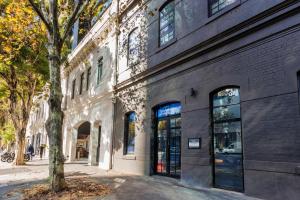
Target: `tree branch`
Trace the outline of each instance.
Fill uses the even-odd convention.
[[[63,43],[67,37],[73,25],[87,6],[89,4],[90,0],[86,0],[83,4],[83,1],[81,0],[79,0],[75,7],[74,11],[73,12],[65,24],[64,29],[64,34],[63,32],[61,43]]]
[[[50,11],[52,18],[53,32],[54,38],[55,38],[53,42],[59,44],[60,44],[61,36],[59,32],[58,15],[57,0],[50,0]]]
[[[50,34],[52,33],[52,29],[50,23],[46,14],[46,13],[42,12],[42,10],[44,10],[42,7],[41,11],[38,6],[34,3],[34,0],[28,0],[31,5],[32,6],[34,10],[40,18],[44,23],[47,29]],[[44,4],[42,3],[41,3],[42,5]],[[43,3],[43,0],[42,1]]]
[[[6,74],[2,72],[0,72],[0,78],[2,78],[6,83],[8,87],[10,87],[9,84],[10,81],[9,80]]]

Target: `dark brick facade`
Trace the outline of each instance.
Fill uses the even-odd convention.
[[[181,161],[182,165],[181,182],[195,187],[213,187],[212,180],[212,153],[210,109],[210,92],[225,86],[236,86],[240,87],[243,149],[244,163],[244,190],[245,194],[266,199],[299,199],[300,193],[300,118],[299,91],[297,81],[297,73],[300,69],[300,1],[267,1],[245,0],[238,1],[214,16],[208,18],[207,1],[189,0],[176,0],[176,41],[163,49],[158,46],[158,14],[149,19],[147,32],[149,36],[147,40],[147,66],[145,70],[129,79],[119,82],[116,88],[119,97],[116,105],[114,169],[139,174],[153,175],[152,158],[153,150],[152,146],[153,134],[153,107],[161,103],[177,101],[181,102],[182,108],[182,122]],[[123,156],[122,145],[124,130],[124,113],[134,109],[140,117],[140,125],[137,130],[135,155],[131,157]],[[188,138],[198,138],[202,137],[202,149],[187,149]],[[165,1],[150,1],[148,8],[157,8]],[[126,106],[133,101],[125,101],[126,97],[131,100],[138,99],[135,106]],[[196,91],[196,96],[190,96],[191,87]]]

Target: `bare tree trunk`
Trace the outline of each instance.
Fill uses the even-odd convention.
[[[25,146],[25,142],[26,128],[22,128],[22,129],[17,131],[16,139],[17,147],[15,153],[16,157],[15,164],[18,165],[23,165],[25,164],[24,159]]]
[[[49,157],[49,168],[50,186],[53,191],[57,192],[62,190],[65,188],[64,169],[64,161],[62,149],[62,133],[63,113],[61,108],[62,96],[60,76],[60,54],[53,46],[49,48],[49,55],[50,77],[50,82],[51,84],[49,102],[49,117],[46,124],[46,127],[49,138],[49,144],[50,148]]]

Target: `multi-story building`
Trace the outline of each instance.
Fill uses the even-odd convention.
[[[39,156],[42,155],[42,158],[48,158],[49,152],[49,141],[45,125],[48,118],[49,112],[48,98],[49,96],[49,85],[47,84],[44,88],[42,93],[35,96],[34,95],[33,102],[33,106],[30,112],[30,115],[28,123],[26,130],[26,148],[31,144],[34,148],[34,152],[37,157],[41,157]]]
[[[120,4],[120,27],[118,61],[118,81],[115,87],[117,97],[114,141],[113,168],[120,171],[144,175],[160,175],[178,178],[182,183],[197,187],[214,187],[243,192],[250,195],[270,199],[298,199],[300,194],[300,123],[299,90],[300,50],[300,2],[279,0],[268,1],[250,0],[180,0],[128,1],[122,0]]]
[[[115,21],[117,5],[115,1],[107,1],[99,14],[98,12],[93,21],[93,27],[83,36],[80,34],[82,30],[79,25],[83,23],[79,21],[74,25],[74,35],[73,50],[68,59],[68,65],[63,67],[62,76],[62,86],[64,97],[63,103],[64,115],[63,135],[64,155],[70,161],[86,159],[90,165],[98,165],[104,169],[109,169],[111,165],[112,138],[113,118],[113,93],[116,44],[116,34]]]
[[[269,199],[297,199],[300,194],[300,106],[299,100],[300,70],[300,2],[293,0],[200,0],[114,0],[109,1],[99,18],[85,37],[78,37],[79,21],[73,31],[78,35],[74,39],[73,50],[62,73],[65,117],[64,122],[64,151],[69,160],[88,158],[89,164],[98,165],[102,168],[143,175],[160,175],[178,179],[181,183],[195,187],[213,187],[242,192],[248,195]]]

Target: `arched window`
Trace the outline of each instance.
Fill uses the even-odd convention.
[[[160,10],[160,17],[159,15],[160,23],[159,21],[160,29],[160,46],[161,46],[167,43],[173,39],[175,38],[175,2],[173,1],[168,1],[168,3],[163,6]]]
[[[213,143],[214,169],[214,186],[222,188],[226,188],[239,191],[243,191],[243,170],[242,139],[241,124],[240,101],[240,93],[239,88],[235,87],[229,87],[213,93],[211,98],[212,104],[211,108],[212,118]]]
[[[126,114],[125,119],[125,126],[124,143],[124,155],[133,154],[134,154],[135,140],[135,130],[136,116],[135,112],[130,112]]]
[[[138,30],[136,27],[129,35],[128,38],[128,62],[129,66],[136,64],[139,60],[139,52],[140,42]]]

